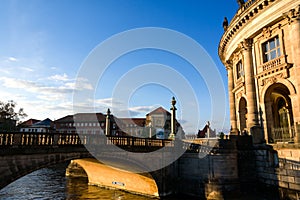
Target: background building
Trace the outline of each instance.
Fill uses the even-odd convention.
[[[55,121],[55,127],[57,132],[64,133],[74,133],[76,132],[82,134],[103,134],[104,136],[105,130],[105,125],[106,115],[105,115],[101,113],[78,113],[74,115],[68,115],[59,119]]]
[[[147,137],[163,139],[167,139],[170,133],[171,123],[171,115],[168,111],[161,107],[159,107],[146,115],[146,118],[119,118],[109,113],[109,118],[107,118],[107,114],[97,113],[78,113],[74,115],[68,115],[57,120],[55,120],[55,131],[62,133],[69,133],[90,134],[95,134],[106,135],[106,128],[110,128],[108,129],[108,135],[117,136],[126,136],[141,137],[145,138]],[[176,120],[177,130],[180,130],[180,135],[184,135],[183,130],[180,125]],[[108,127],[106,125],[108,119]]]
[[[45,119],[41,121],[36,120],[32,119],[29,120],[22,124],[24,125],[20,128],[21,133],[22,132],[26,132],[43,133],[47,133],[52,132],[56,129],[54,129],[54,125],[53,121],[48,118]],[[36,122],[30,125],[27,125],[34,121],[36,121]]]
[[[171,113],[161,107],[158,108],[152,111],[146,115],[146,125],[149,129],[151,132],[151,138],[153,135],[157,135],[158,138],[163,139],[167,139],[170,133],[171,129]]]
[[[229,25],[224,21],[223,26],[225,31],[219,45],[219,56],[228,71],[228,84],[230,107],[231,135],[249,133],[253,135],[254,141],[258,143],[266,141],[271,142],[287,141],[291,142],[299,141],[300,103],[300,6],[299,0],[249,0],[245,2],[239,0],[240,8],[231,21]]]

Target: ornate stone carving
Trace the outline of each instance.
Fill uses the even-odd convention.
[[[237,0],[237,4],[238,3],[240,8],[243,7],[244,3],[245,4],[244,0]]]
[[[250,38],[246,39],[243,40],[245,41],[242,41],[239,45],[240,49],[243,50],[247,50],[251,49],[253,42],[254,41]]]
[[[232,68],[232,61],[231,60],[227,60],[225,65],[226,69],[227,70],[233,69]]]
[[[290,24],[295,21],[298,20],[300,20],[300,5],[297,5],[299,6],[295,9],[292,9],[289,11],[283,14],[285,18],[286,17],[288,20],[289,24]]]
[[[237,62],[240,58],[239,57],[239,53],[234,53],[233,56],[232,60],[233,62]]]
[[[284,74],[282,73],[278,73],[280,74],[277,74],[273,76],[266,78],[265,78],[261,80],[261,84],[259,85],[263,86],[269,84],[267,83],[273,84],[277,82],[278,80],[279,79],[284,78]]]
[[[262,36],[267,39],[271,37],[272,36],[272,32],[270,27],[265,27],[264,29],[263,27]]]

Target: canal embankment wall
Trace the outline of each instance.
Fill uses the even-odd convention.
[[[252,138],[248,136],[227,140],[219,140],[212,149],[202,149],[197,147],[195,152],[193,148],[187,151],[175,162],[164,168],[154,172],[150,172],[153,179],[152,185],[157,185],[159,196],[165,196],[171,194],[185,194],[199,197],[203,199],[229,199],[237,197],[239,198],[256,193],[263,194],[268,198],[273,197],[276,199],[286,199],[299,200],[300,192],[300,155],[299,146],[295,145],[282,145],[252,144]],[[104,176],[99,170],[100,175],[110,184],[115,181],[124,182],[124,190],[129,186],[131,174],[130,174],[120,181],[123,175],[119,175],[114,178]],[[136,191],[134,192],[155,196],[153,192],[149,194],[149,185],[144,187],[142,192]],[[99,171],[94,168],[93,173]],[[92,177],[98,177],[94,173]],[[99,180],[93,182],[104,182]],[[136,185],[136,182],[131,184]]]
[[[179,182],[177,191],[181,193],[198,196],[208,199],[224,199],[247,196],[249,194],[257,193],[262,194],[269,198],[299,200],[300,198],[300,144],[279,144],[275,145],[259,144],[253,144],[251,136],[240,136],[230,140],[220,140],[215,149],[205,156],[193,153],[185,153],[178,161],[178,178]]]
[[[293,144],[285,145],[263,146],[258,146],[254,151],[255,155],[256,173],[258,182],[266,188],[269,192],[276,192],[281,199],[300,199],[300,150],[298,146]]]

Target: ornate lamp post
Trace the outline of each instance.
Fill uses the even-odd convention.
[[[105,135],[108,135],[106,136],[110,135],[110,116],[111,112],[109,108],[108,107],[106,118],[106,128]]]
[[[171,110],[171,132],[169,136],[169,139],[175,139],[176,129],[176,112],[177,108],[175,106],[176,102],[175,97],[172,97],[172,101],[171,102],[172,106],[170,110]]]

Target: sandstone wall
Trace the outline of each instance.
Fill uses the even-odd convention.
[[[273,192],[277,192],[280,197],[284,199],[293,199],[298,200],[300,197],[300,152],[299,148],[282,147],[278,146],[273,147],[259,147],[254,151],[255,155],[255,159],[257,180],[266,188]]]

